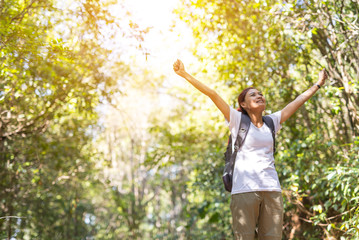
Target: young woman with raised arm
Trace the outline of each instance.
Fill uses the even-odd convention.
[[[173,65],[174,72],[184,78],[196,88],[210,98],[222,113],[231,132],[232,138],[232,144],[234,144],[241,119],[241,114],[247,114],[251,120],[251,124],[244,142],[236,157],[233,176],[233,184],[231,194],[231,202],[230,207],[232,215],[232,226],[235,239],[240,240],[253,240],[255,236],[255,230],[258,226],[258,234],[259,240],[280,240],[282,236],[283,212],[283,202],[279,180],[274,164],[273,139],[270,129],[263,121],[262,117],[266,106],[266,102],[265,98],[261,92],[255,88],[251,87],[244,89],[238,96],[239,111],[232,108],[212,89],[202,83],[186,72],[183,63],[178,59]],[[273,120],[276,135],[280,129],[282,124],[291,116],[309,99],[318,91],[328,77],[324,68],[319,74],[319,79],[316,83],[281,110],[269,115]]]

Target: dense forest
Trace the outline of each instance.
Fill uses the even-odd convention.
[[[0,239],[232,239],[230,204],[230,195],[224,189],[221,177],[224,165],[223,157],[229,133],[222,116],[211,101],[181,79],[157,73],[133,60],[120,58],[128,50],[125,41],[133,43],[139,52],[145,51],[142,44],[149,29],[135,23],[122,5],[123,1],[77,0],[1,0],[0,8]],[[213,88],[232,106],[237,108],[236,99],[241,90],[249,86],[254,86],[262,90],[267,100],[266,113],[278,111],[315,83],[322,68],[326,68],[329,75],[327,83],[284,124],[277,138],[276,167],[281,182],[285,210],[283,232],[283,239],[359,239],[359,19],[359,1],[352,0],[296,1],[249,0],[237,1],[214,0],[181,0],[174,11],[178,19],[190,28],[196,45],[190,49],[198,61],[196,68],[185,62],[188,71]],[[117,15],[110,11],[117,5]],[[164,68],[172,69],[171,61]]]

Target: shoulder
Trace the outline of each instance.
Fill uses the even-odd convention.
[[[273,121],[275,129],[276,134],[281,128],[282,127],[280,123],[281,117],[281,111],[278,111],[271,114],[265,116],[267,117],[270,117]]]
[[[237,129],[237,128],[239,125],[241,120],[242,114],[241,112],[237,110],[230,106],[230,121],[229,123],[226,119],[226,122],[228,126],[231,131]]]
[[[283,111],[278,111],[267,115],[264,115],[273,119],[273,121],[275,121],[279,119],[280,121],[281,116],[281,112]]]
[[[232,116],[233,118],[234,119],[241,119],[242,115],[243,114],[239,111],[230,106],[230,116],[232,120]]]

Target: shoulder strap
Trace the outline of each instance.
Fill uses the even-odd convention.
[[[271,129],[273,140],[273,153],[277,152],[276,151],[275,133],[275,129],[273,119],[271,117],[267,116],[263,116],[263,122]]]
[[[243,144],[248,132],[250,125],[251,121],[248,115],[243,113],[241,115],[241,120],[238,131],[237,137],[235,142],[234,149],[236,151],[238,151]]]
[[[241,120],[238,131],[234,146],[234,150],[230,158],[229,165],[230,172],[229,173],[230,176],[233,176],[235,161],[237,153],[243,144],[248,132],[250,125],[251,122],[249,116],[246,114],[242,113],[241,116]],[[230,184],[232,185],[232,181]]]

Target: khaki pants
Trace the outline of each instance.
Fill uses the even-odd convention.
[[[233,229],[234,235],[236,240],[254,240],[256,226],[258,223],[258,234],[259,240],[281,240],[283,220],[283,199],[280,192],[261,191],[259,192],[252,192],[235,194],[231,196],[231,201],[230,208],[232,213]]]

